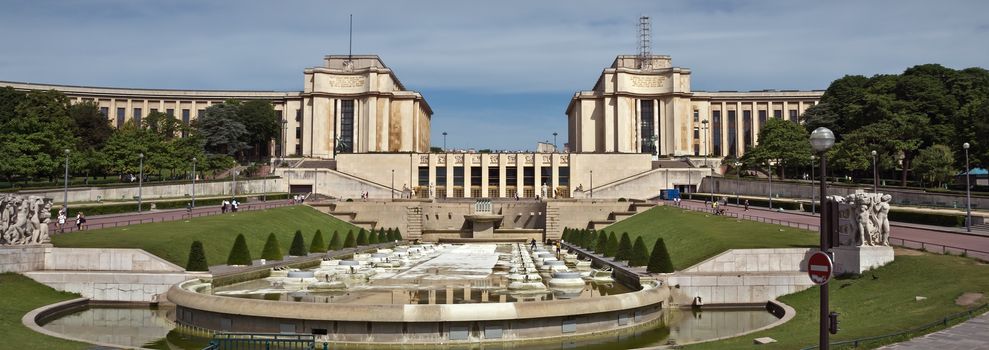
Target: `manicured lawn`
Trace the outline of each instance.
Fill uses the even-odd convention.
[[[989,265],[965,258],[928,254],[918,255],[897,255],[894,263],[866,273],[859,279],[832,280],[830,290],[831,310],[840,313],[840,333],[831,336],[832,342],[893,333],[937,321],[948,315],[969,308],[955,304],[955,299],[966,292],[989,294]],[[818,332],[819,287],[781,297],[781,301],[797,309],[796,317],[787,323],[772,329],[722,341],[688,346],[687,349],[717,349],[754,348],[753,339],[760,337],[770,337],[776,339],[778,343],[757,346],[758,349],[797,349],[817,344]],[[864,348],[876,347],[882,344],[871,343]],[[926,300],[916,301],[915,296],[925,296]],[[984,296],[975,306],[987,302]]]
[[[69,341],[40,334],[24,326],[21,322],[23,315],[36,308],[54,303],[79,297],[77,294],[57,291],[21,275],[12,273],[0,274],[0,303],[0,348],[7,349],[85,349],[89,347],[87,344]]]
[[[632,240],[641,235],[647,246],[651,250],[656,239],[662,236],[670,254],[674,267],[678,270],[684,269],[729,249],[808,247],[818,246],[819,236],[816,232],[727,217],[663,206],[659,206],[607,227],[605,231],[614,231],[619,238],[623,232],[628,232]]]
[[[196,218],[189,220],[154,223],[70,233],[53,236],[53,244],[57,247],[107,248],[140,248],[183,267],[187,264],[191,243],[195,240],[202,240],[209,265],[225,264],[237,234],[244,234],[253,258],[259,259],[268,233],[274,232],[278,238],[282,252],[287,256],[295,231],[300,229],[305,237],[307,248],[317,228],[322,231],[326,242],[330,240],[334,230],[338,230],[342,236],[352,229],[357,233],[358,228],[306,206],[290,206],[279,208]]]

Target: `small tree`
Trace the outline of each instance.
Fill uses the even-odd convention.
[[[373,230],[372,230],[368,232],[368,244],[377,244],[378,242],[378,233],[377,233]],[[383,228],[379,230],[383,230]]]
[[[356,247],[356,242],[353,230],[350,230],[347,235],[344,241],[343,246],[345,248],[351,248]]]
[[[378,241],[379,243],[383,243],[390,242],[390,238],[393,230],[390,228],[386,231],[383,227],[379,232],[378,237]]]
[[[331,238],[329,245],[329,250],[338,250],[342,248],[343,248],[343,243],[340,237],[339,232],[335,230]]]
[[[366,230],[362,228],[359,232],[356,239],[356,245],[359,246],[363,246],[368,244],[368,239]]]
[[[304,256],[309,255],[305,245],[304,239],[300,230],[296,230],[290,249],[289,254],[292,256]]]
[[[645,244],[643,239],[640,235],[635,241],[634,246],[633,244],[631,255],[629,259],[629,266],[644,266],[648,263],[649,257],[648,249]]]
[[[618,248],[615,255],[615,261],[624,261],[629,260],[631,255],[632,243],[629,236],[627,232],[623,232],[619,244]]]
[[[321,230],[317,229],[315,234],[310,245],[309,252],[323,252],[327,251],[327,246],[324,240]]]
[[[394,235],[393,240],[396,241],[402,241],[403,239],[403,238],[399,229],[399,228],[395,227],[393,233]]]
[[[243,234],[239,234],[236,238],[227,260],[227,265],[252,265],[252,260],[251,255],[244,236]]]
[[[614,257],[617,252],[619,244],[618,239],[613,231],[610,232],[607,244],[605,248],[604,255],[606,257]]]
[[[587,229],[582,229],[578,237],[579,246],[586,249],[588,245],[588,241],[590,236],[590,231]]]
[[[594,251],[596,248],[597,241],[596,236],[597,236],[595,231],[593,230],[589,230],[585,238],[584,237],[585,244],[585,248],[589,251]]]
[[[570,228],[564,228],[560,239],[566,242],[570,242],[571,240],[569,236],[570,232]]]
[[[674,268],[663,238],[658,238],[652,250],[647,267],[647,271],[653,273],[669,273],[674,272]]]
[[[283,259],[283,255],[281,251],[280,244],[275,234],[270,232],[263,249],[261,258],[274,261]]]
[[[203,245],[200,241],[196,240],[191,244],[189,256],[186,271],[208,271],[208,265],[205,254],[204,250]]]
[[[607,232],[603,231],[599,231],[597,239],[595,252],[602,254],[606,251],[607,246],[608,242],[608,236]]]

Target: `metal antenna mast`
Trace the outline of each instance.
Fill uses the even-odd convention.
[[[353,16],[354,15],[350,14],[350,18],[349,39],[348,60],[348,61],[352,61],[352,43],[353,23]]]
[[[646,16],[640,16],[639,21],[639,55],[640,69],[650,69],[652,64],[651,59],[651,30],[650,17]]]

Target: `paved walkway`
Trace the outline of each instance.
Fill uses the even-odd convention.
[[[190,212],[184,209],[153,210],[155,211],[146,210],[140,213],[135,212],[94,216],[87,216],[86,230],[123,226],[135,224],[179,220],[195,217],[217,215],[222,213],[219,205],[197,206]],[[238,211],[252,211],[289,205],[289,201],[284,199],[264,202],[256,202],[244,203],[239,206]],[[65,232],[71,232],[76,231],[74,211],[70,210],[71,215],[67,221]],[[51,234],[58,234],[57,225],[53,217],[53,222],[49,224]]]
[[[989,349],[989,312],[955,326],[941,331],[932,333],[903,342],[883,347],[879,349],[911,350],[915,349],[919,350],[934,349],[943,350],[966,349]]]

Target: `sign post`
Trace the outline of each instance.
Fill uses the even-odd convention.
[[[824,285],[828,283],[832,277],[833,263],[830,256],[826,253],[818,251],[811,256],[808,261],[808,274],[812,282],[818,285]]]

